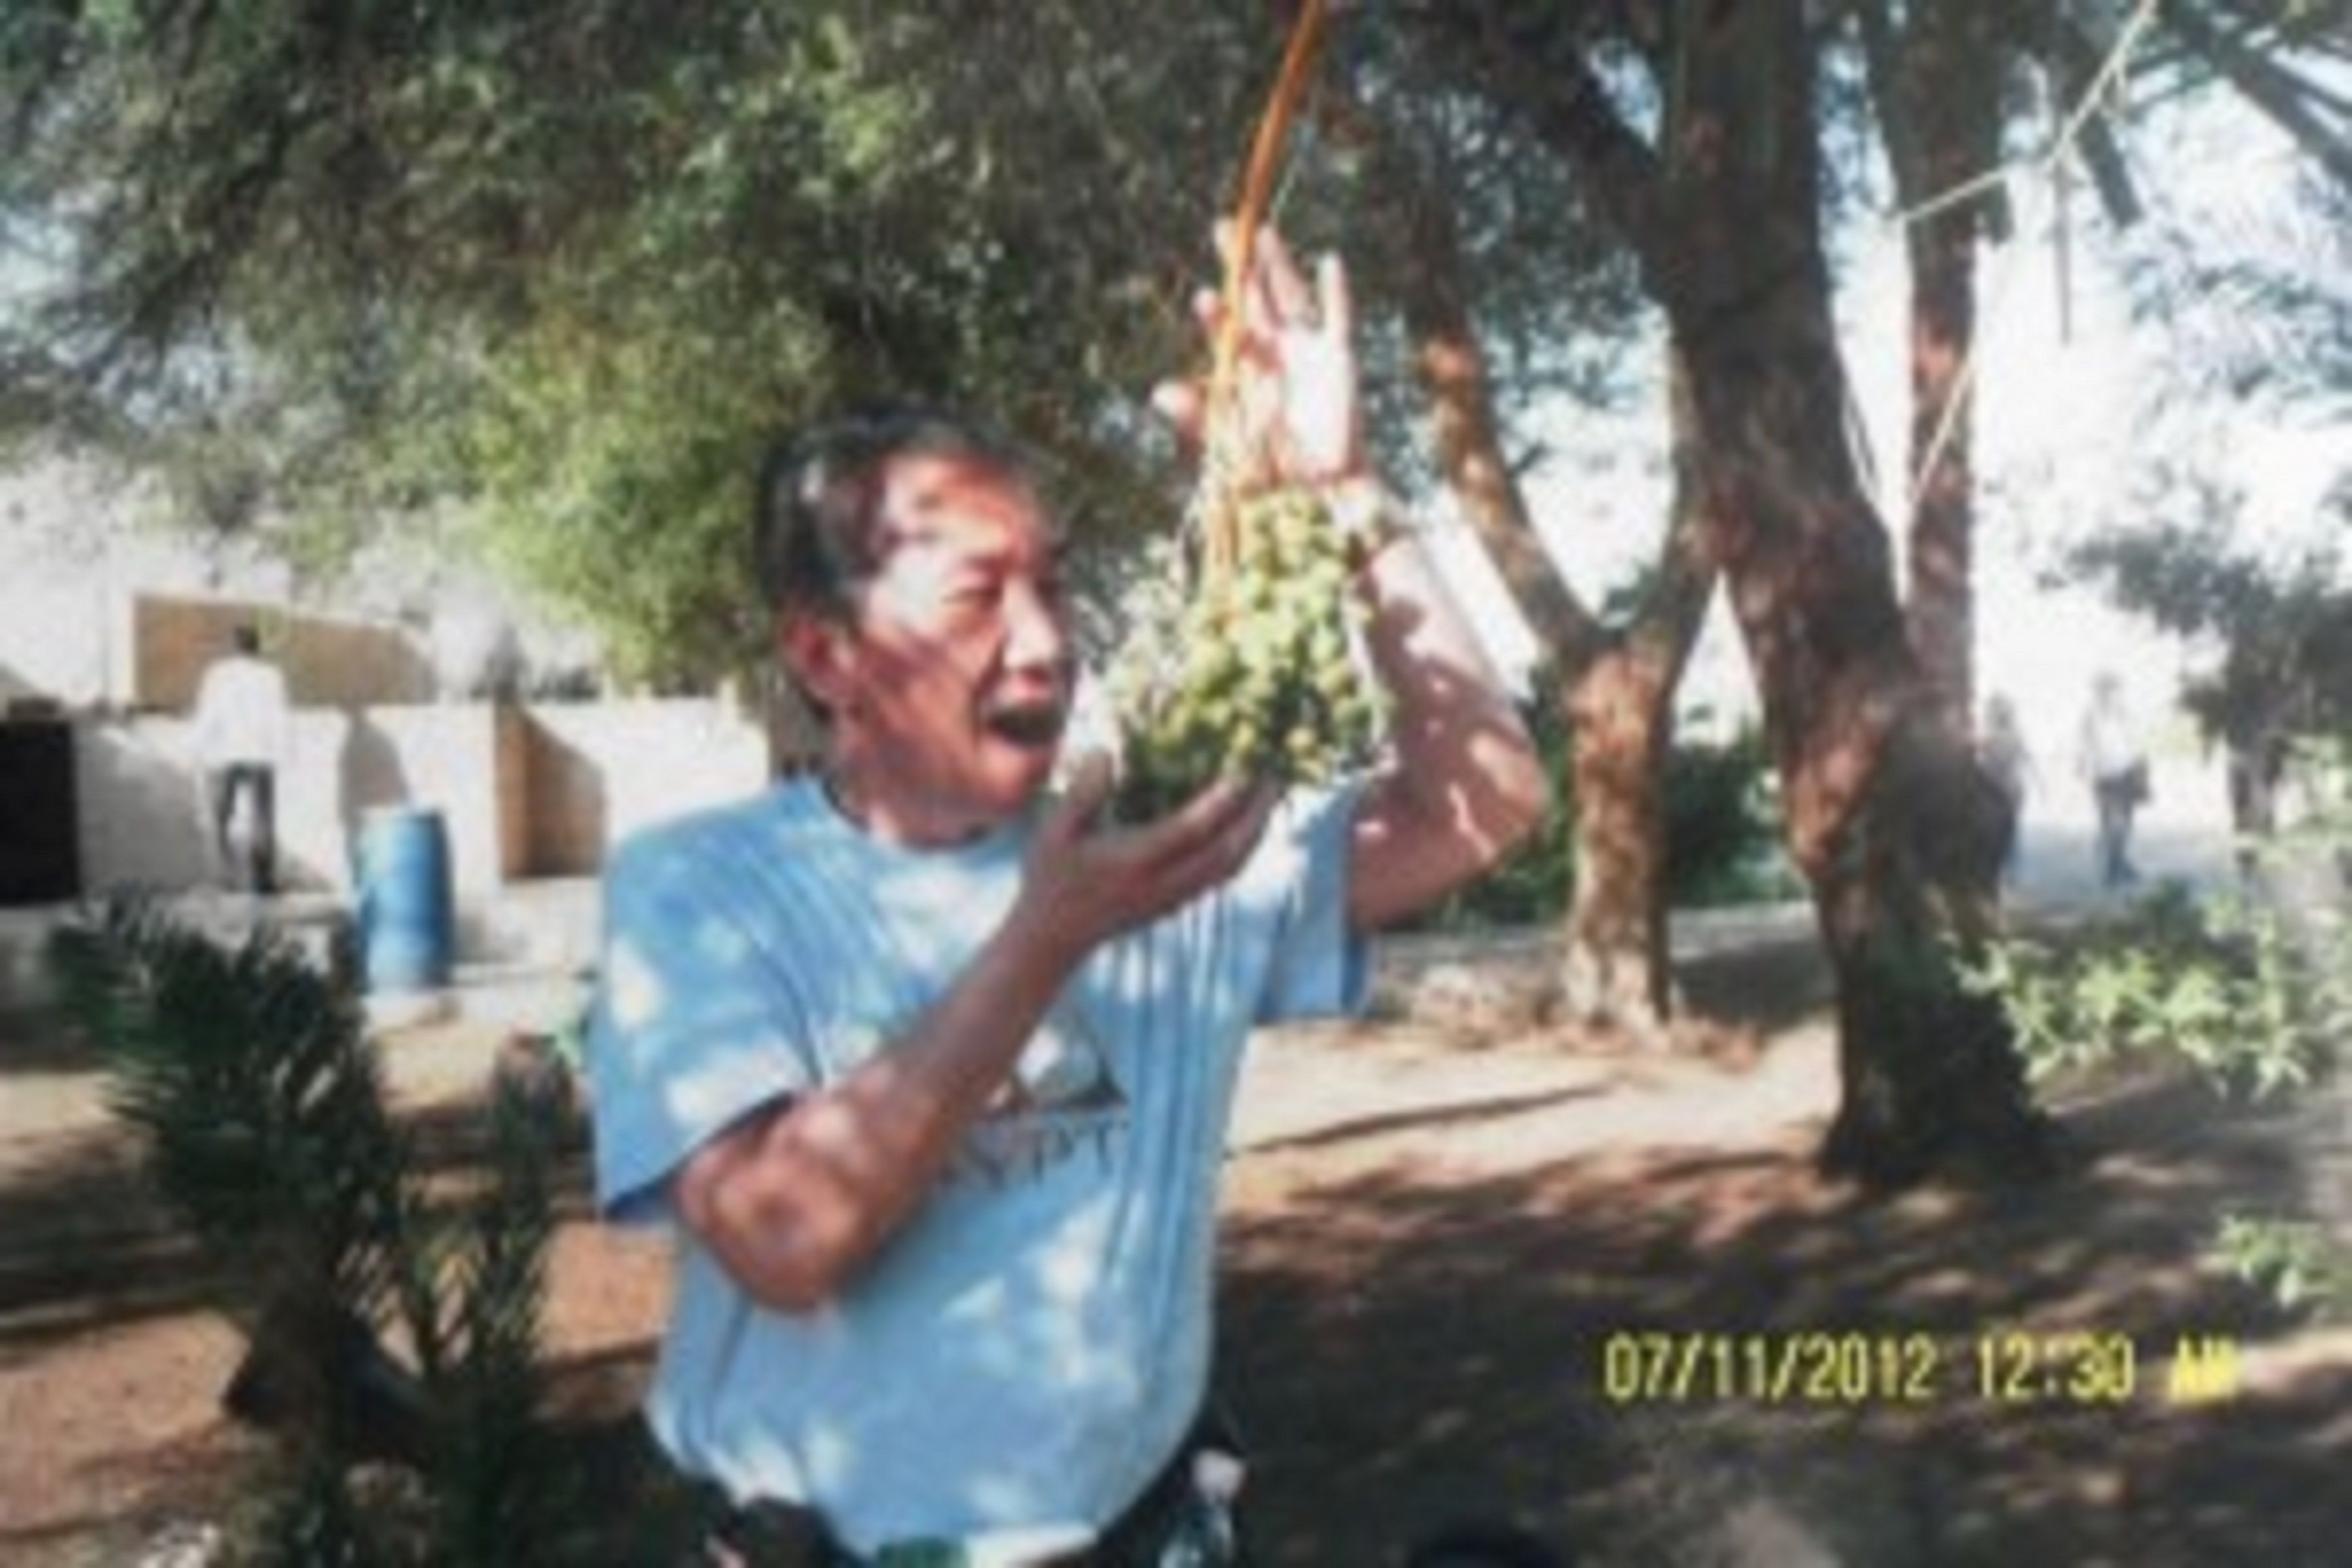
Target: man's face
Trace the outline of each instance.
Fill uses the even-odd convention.
[[[1056,542],[1035,496],[1023,480],[982,462],[929,456],[893,458],[885,466],[876,570],[856,591],[847,624],[803,621],[786,626],[786,652],[805,682],[834,710],[834,759],[853,807],[876,829],[912,842],[950,842],[1005,821],[1030,799],[1051,774],[1070,704],[1074,671]]]

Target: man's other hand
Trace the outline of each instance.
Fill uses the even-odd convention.
[[[1246,860],[1262,836],[1280,795],[1270,784],[1219,779],[1159,821],[1130,826],[1100,824],[1114,783],[1108,757],[1098,752],[1080,762],[1066,795],[1052,807],[1032,847],[1013,918],[1055,953],[1074,963],[1100,942],[1172,910],[1234,875]]]

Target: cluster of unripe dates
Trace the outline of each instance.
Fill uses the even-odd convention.
[[[1181,570],[1160,576],[1112,668],[1110,687],[1124,736],[1114,811],[1124,821],[1142,821],[1163,814],[1222,775],[1283,783],[1325,783],[1370,759],[1384,730],[1382,706],[1360,657],[1365,607],[1353,584],[1347,545],[1319,491],[1292,486],[1261,491],[1235,500],[1233,557],[1223,568],[1195,576],[1187,594]]]

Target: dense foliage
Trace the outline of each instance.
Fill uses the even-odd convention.
[[[1750,729],[1726,742],[1677,742],[1669,750],[1664,773],[1667,902],[1676,908],[1719,907],[1802,897],[1802,889],[1780,858],[1778,815],[1760,738]],[[1554,784],[1554,807],[1539,829],[1491,871],[1420,919],[1416,929],[1494,930],[1556,922],[1565,914],[1576,885],[1573,780],[1569,732],[1554,704],[1531,704],[1523,714],[1537,739]]]
[[[2036,1077],[2156,1057],[2185,1059],[2226,1089],[2261,1097],[2309,1085],[2352,1016],[2351,969],[2339,973],[2294,952],[2277,915],[2237,900],[2203,900],[2175,885],[2158,890],[2126,912],[2060,941],[2015,936],[1989,945],[1975,979],[2002,997]]]
[[[604,635],[621,674],[662,687],[708,683],[760,651],[741,539],[760,447],[807,421],[877,398],[944,403],[993,420],[1042,456],[1051,495],[1082,542],[1171,527],[1174,456],[1139,399],[1197,352],[1187,294],[1214,268],[1207,246],[1281,47],[1280,19],[1243,0],[1163,9],[1067,0],[1030,6],[722,4],[551,8],[534,0],[386,6],[261,1],[237,6],[7,7],[0,25],[0,226],[20,258],[0,302],[0,433],[91,443],[166,479],[175,522],[225,537],[252,532],[325,570],[368,535],[463,521],[451,547],[486,553]],[[1559,326],[1604,305],[1569,281],[1593,264],[1560,241],[1581,226],[1560,173],[1524,160],[1465,101],[1454,110],[1455,168],[1521,391],[1557,384],[1585,344]],[[1323,244],[1348,237],[1371,320],[1396,248],[1333,101],[1318,110],[1282,194],[1286,221]],[[1403,442],[1395,336],[1374,327],[1371,360],[1393,458]]]
[[[2246,890],[2239,896],[2200,897],[2169,885],[2114,916],[2051,938],[2015,936],[1990,943],[1969,975],[1971,984],[2000,998],[2037,1078],[2183,1061],[2226,1095],[2257,1098],[2344,1091],[2340,1079],[2352,1031],[2352,745],[2337,738],[2336,764],[2318,772],[2304,821],[2249,850]],[[2310,1205],[2316,1216],[2236,1214],[2222,1216],[2215,1250],[2242,1278],[2267,1288],[2284,1304],[2352,1301],[2352,1239],[2342,1207],[2329,1215],[2324,1188]],[[2352,1160],[2352,1150],[2321,1154],[2322,1160]],[[2320,1178],[2352,1184],[2352,1172]]]
[[[556,1130],[552,1100],[503,1086],[488,1110],[486,1169],[479,1185],[454,1199],[429,1192],[418,1148],[387,1111],[381,1072],[352,996],[265,928],[230,945],[131,900],[55,934],[50,958],[68,1015],[103,1055],[114,1110],[142,1134],[155,1188],[198,1240],[226,1310],[247,1334],[248,1352],[226,1403],[283,1439],[261,1469],[263,1499],[248,1546],[257,1562],[287,1565],[350,1563],[493,1565],[542,1560],[576,1501],[538,1423],[541,1317],[552,1224],[551,1176]]]
[[[1046,455],[1057,498],[1085,523],[1163,523],[1164,509],[1141,504],[1153,456],[1133,439],[1131,402],[1193,337],[1182,306],[1237,138],[1231,95],[1255,90],[1267,36],[1232,7],[1128,17],[1115,50],[1103,7],[1055,5],[1017,28],[974,7],[721,6],[301,5],[271,2],[233,7],[12,8],[0,26],[0,94],[12,101],[0,218],[39,243],[0,321],[15,426],[72,432],[175,479],[186,522],[286,534],[317,554],[453,504],[479,521],[483,547],[609,637],[623,672],[665,685],[721,674],[759,644],[740,536],[761,444],[824,413],[886,394],[981,408]]]
[[[2352,731],[2352,583],[2332,542],[2325,541],[2284,559],[2255,548],[2232,523],[2239,493],[2192,475],[2177,478],[2172,489],[2205,496],[2195,522],[2157,522],[2094,537],[2073,549],[2066,563],[2073,573],[2102,588],[2122,609],[2144,616],[2169,634],[2219,643],[2220,659],[2182,694],[2207,735],[2244,750],[2304,735]]]

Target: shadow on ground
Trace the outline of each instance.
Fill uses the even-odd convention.
[[[2286,1173],[2256,1118],[2225,1109],[2192,1083],[2143,1082],[2072,1110],[2066,1123],[2093,1158],[2085,1172],[2049,1188],[1866,1199],[1812,1179],[1810,1135],[1738,1152],[1598,1151],[1464,1179],[1431,1175],[1436,1146],[1399,1137],[1387,1164],[1322,1183],[1268,1150],[1238,1179],[1285,1194],[1229,1230],[1221,1362],[1257,1453],[1255,1524],[1267,1562],[1301,1568],[1399,1562],[1398,1545],[1454,1517],[1513,1518],[1596,1563],[1868,1565],[2335,1561],[2352,1534],[2352,1501],[2336,1479],[2352,1457],[2352,1361],[2306,1373],[2284,1389],[2204,1404],[2170,1396],[2170,1362],[2181,1339],[2224,1336],[2252,1352],[2291,1327],[2200,1264],[2213,1215],[2279,1185]],[[2010,1328],[2128,1337],[2135,1362],[2129,1398],[2069,1397],[2072,1364],[2020,1379],[1996,1352],[1998,1398],[1981,1385],[1979,1351]],[[1612,1392],[1604,1363],[1611,1337],[1641,1330],[1705,1348],[1680,1399],[1674,1373],[1632,1373]],[[1771,1389],[1773,1357],[1818,1370],[1838,1339],[1863,1347],[1872,1370],[1805,1398],[1802,1374]]]
[[[18,1363],[51,1344],[88,1331],[211,1308],[224,1298],[223,1278],[142,1177],[136,1139],[127,1130],[109,1127],[40,1139],[11,1159],[0,1193],[0,1370]],[[478,1106],[452,1103],[408,1111],[402,1120],[418,1156],[418,1173],[429,1182],[458,1176],[482,1164],[488,1134]],[[559,1220],[579,1223],[590,1216],[584,1144],[574,1143],[559,1161]]]
[[[1220,1358],[1228,1394],[1253,1447],[1253,1531],[1270,1568],[1388,1568],[1403,1542],[1455,1517],[1516,1518],[1600,1564],[1928,1564],[2310,1563],[2339,1560],[2352,1510],[2340,1479],[2352,1457],[2352,1359],[2312,1360],[2211,1404],[2168,1397],[2169,1362],[2179,1336],[2234,1336],[2252,1365],[2299,1342],[2292,1326],[2200,1266],[2213,1217],[2291,1183],[2269,1124],[2177,1079],[2137,1080],[2068,1104],[2064,1122],[2090,1157],[2081,1172],[2046,1189],[1923,1192],[1883,1202],[1816,1182],[1810,1161],[1818,1125],[1778,1100],[1737,1106],[1792,1060],[1830,1049],[1817,1030],[1776,1037],[1748,1074],[1702,1064],[1559,1060],[1570,1037],[1552,1029],[1454,1051],[1392,1031],[1304,1047],[1305,1111],[1237,1153],[1229,1178]],[[229,1331],[193,1334],[215,1284],[142,1193],[120,1137],[84,1132],[13,1150],[0,1184],[0,1393],[124,1377],[123,1412],[183,1404],[179,1424],[114,1433],[76,1470],[0,1510],[0,1555],[12,1563],[85,1563],[92,1539],[130,1540],[227,1495],[251,1443],[211,1413]],[[642,1384],[661,1307],[657,1262],[620,1253],[585,1213],[585,1170],[570,1164],[555,1283],[558,1414],[595,1496],[625,1512],[644,1481],[628,1406]],[[1610,1336],[1641,1330],[1685,1336],[1680,1342],[1801,1346],[1841,1335],[1926,1371],[1924,1382],[1878,1382],[1846,1399],[1772,1398],[1748,1380],[1676,1400],[1665,1385],[1610,1390]],[[2008,1328],[2127,1337],[2137,1383],[2126,1401],[1999,1401],[1979,1387],[1978,1345]],[[1801,1017],[1819,996],[1803,974],[1729,953],[1690,983],[1695,999],[1735,993],[1772,1016]],[[471,1108],[434,1103],[411,1122],[436,1173],[462,1172],[480,1152]],[[0,1476],[60,1443],[14,1416],[0,1437]],[[1387,1099],[1331,1093],[1344,1052]],[[1444,1087],[1384,1071],[1444,1068]],[[195,1368],[173,1384],[156,1370],[173,1355]]]
[[[1693,958],[1676,964],[1676,983],[1691,1012],[1704,1018],[1737,1018],[1742,1026],[1769,1037],[1797,1026],[1832,1004],[1833,992],[1817,937],[1806,932],[1754,945]]]

